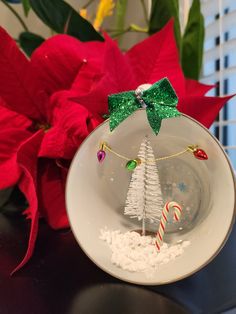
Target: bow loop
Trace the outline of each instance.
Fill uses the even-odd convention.
[[[109,94],[108,98],[110,117],[110,130],[112,131],[125,119],[139,108],[139,106],[136,100],[135,99],[135,93],[132,91],[128,92],[124,92],[116,94],[110,95]]]
[[[115,94],[108,96],[108,100],[110,115],[110,131],[114,130],[118,125],[139,108],[145,108],[148,120],[151,127],[156,135],[158,134],[161,126],[162,119],[180,116],[179,112],[176,108],[178,101],[177,95],[176,94],[168,79],[165,78],[155,83],[149,88],[145,90],[140,92],[139,88],[135,91],[131,91]]]
[[[162,105],[166,106],[175,107],[177,106],[178,100],[177,96],[172,86],[167,78],[165,78],[153,84],[149,89],[144,91],[142,97],[144,101],[148,104],[158,105]]]

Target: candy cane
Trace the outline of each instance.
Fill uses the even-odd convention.
[[[174,219],[177,221],[179,221],[182,211],[182,210],[181,206],[177,203],[173,201],[171,202],[167,202],[164,207],[162,211],[162,214],[160,222],[159,229],[156,236],[156,241],[155,243],[158,250],[159,252],[163,241],[163,239],[165,231],[167,221],[170,208],[172,207],[175,209],[174,214]]]

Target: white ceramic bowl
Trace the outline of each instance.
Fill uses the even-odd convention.
[[[66,194],[67,211],[72,230],[80,246],[88,257],[99,267],[113,276],[128,282],[146,285],[155,285],[173,282],[189,276],[203,267],[213,259],[224,245],[233,225],[235,214],[235,184],[233,171],[229,161],[222,147],[206,128],[193,119],[185,115],[175,118],[163,120],[159,136],[154,135],[147,121],[145,110],[138,110],[118,126],[114,131],[110,133],[108,120],[91,133],[80,147],[72,162],[67,181]],[[205,161],[201,161],[193,157],[192,153],[187,153],[178,158],[158,162],[159,174],[165,200],[169,198],[171,193],[175,195],[174,201],[179,202],[188,209],[184,213],[180,224],[169,224],[165,240],[170,243],[179,240],[188,240],[192,243],[187,247],[182,255],[167,264],[161,265],[152,277],[148,278],[145,273],[131,272],[119,268],[111,263],[111,252],[107,244],[99,239],[100,230],[106,226],[112,230],[126,231],[136,229],[138,222],[123,215],[123,210],[131,174],[125,168],[125,161],[109,153],[102,164],[98,163],[96,154],[101,141],[105,141],[116,151],[127,156],[136,156],[142,140],[146,134],[149,138],[156,156],[167,156],[182,150],[190,144],[198,144],[200,148],[205,150],[209,158]],[[181,181],[185,182],[185,190],[178,193],[173,191]],[[176,184],[171,186],[169,182]]]

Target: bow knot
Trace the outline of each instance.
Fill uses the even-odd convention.
[[[150,87],[147,89],[140,87],[135,91],[131,91],[115,94],[108,96],[108,100],[110,115],[110,130],[113,130],[123,121],[130,115],[138,109],[142,108],[146,109],[147,118],[151,127],[157,136],[161,126],[162,119],[179,116],[180,114],[176,107],[178,102],[178,99],[172,86],[167,78],[165,78],[157,82],[152,85],[148,84]]]

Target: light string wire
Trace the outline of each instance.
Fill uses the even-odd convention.
[[[185,152],[190,152],[192,153],[197,149],[198,145],[189,145],[187,148],[181,151],[171,155],[167,156],[159,157],[153,160],[142,160],[141,158],[141,162],[145,163],[150,162],[165,160],[172,158],[177,157],[181,155],[187,153]],[[106,150],[110,152],[116,156],[120,158],[128,161],[133,159],[134,158],[129,158],[123,155],[118,153],[109,147],[107,143],[103,142],[102,142],[100,146],[101,149],[103,150],[107,149]]]

